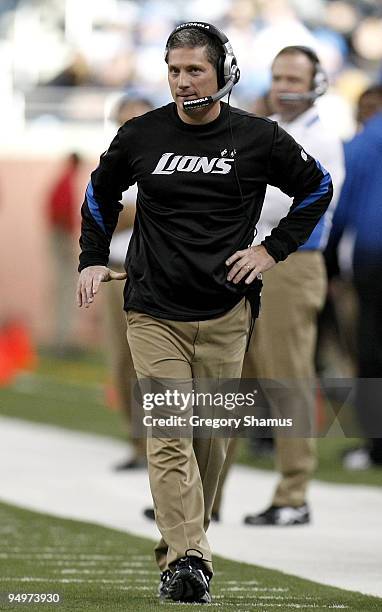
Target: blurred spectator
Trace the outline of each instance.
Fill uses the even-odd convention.
[[[259,116],[268,117],[273,115],[273,110],[270,98],[269,91],[263,95],[258,97],[255,101],[249,111]]]
[[[280,49],[288,45],[296,44],[305,45],[314,48],[316,47],[316,42],[314,36],[298,17],[297,13],[291,3],[286,0],[260,0],[258,4],[261,11],[259,18],[260,29],[257,33],[250,51],[250,60],[252,63],[252,70],[258,73],[257,82],[263,88],[257,93],[262,93],[268,89],[270,85],[270,67],[273,59]],[[245,82],[246,78],[241,80]]]
[[[89,84],[103,88],[144,87],[162,103],[167,102],[166,76],[159,63],[161,45],[167,31],[177,23],[197,18],[219,24],[227,33],[236,51],[243,75],[235,94],[238,104],[248,106],[253,98],[262,95],[269,86],[269,67],[272,59],[279,49],[289,44],[304,44],[314,48],[319,55],[334,87],[344,71],[358,70],[374,80],[382,61],[381,36],[382,27],[380,2],[368,0],[357,2],[353,0],[277,0],[212,0],[208,3],[198,0],[175,4],[169,0],[105,0],[82,7],[82,3],[59,1],[52,3],[36,0],[32,3],[7,1],[4,16],[0,13],[0,21],[11,50],[12,81],[24,90],[42,81],[51,85],[74,87]],[[63,59],[73,47],[79,50],[70,65],[61,70]],[[35,46],[26,53],[25,41],[32,28]],[[62,102],[54,99],[58,115],[62,114]],[[47,109],[39,99],[39,113]],[[346,125],[341,132],[348,138],[349,131]],[[15,10],[14,28],[10,8]],[[57,75],[49,81],[45,79],[52,74]]]
[[[78,177],[81,160],[78,154],[73,152],[67,158],[60,174],[54,182],[49,194],[47,204],[47,220],[49,225],[51,242],[51,251],[54,267],[54,288],[52,292],[55,306],[54,310],[55,318],[54,345],[59,352],[64,354],[70,347],[70,339],[74,311],[75,275],[75,239],[78,229],[77,215],[78,203],[76,196],[76,182]]]
[[[382,393],[380,382],[382,378],[382,236],[382,85],[369,88],[361,97],[357,117],[364,123],[363,128],[345,147],[346,177],[339,203],[334,219],[333,230],[329,244],[330,249],[335,248],[345,230],[350,229],[355,235],[353,255],[353,273],[354,285],[358,298],[359,309],[357,343],[358,381],[356,399],[356,409],[359,422],[368,440],[367,444],[363,447],[346,452],[344,456],[344,466],[350,469],[365,469],[372,465],[382,465],[381,411],[380,404]]]
[[[259,69],[258,62],[261,58],[256,55],[255,47],[256,43],[256,37],[262,28],[258,21],[258,10],[254,2],[250,0],[239,0],[234,3],[230,2],[230,6],[225,16],[223,24],[223,28],[232,44],[239,61],[242,74],[246,76],[238,84],[235,91],[235,96],[247,98],[248,100],[252,99],[254,95],[261,95],[267,87],[268,83],[267,74],[264,76]]]
[[[364,91],[360,97],[358,102],[357,117],[357,121],[359,128],[362,128],[369,119],[382,110],[382,84],[376,85],[370,87]]]
[[[9,11],[15,10],[19,1],[20,0],[2,0],[1,4],[0,5],[0,14],[5,13]]]
[[[31,3],[12,0],[2,0],[0,13],[16,11],[18,29],[21,21],[29,22],[33,18],[34,34],[39,41],[63,44],[66,51],[73,45],[80,49],[88,65],[96,72],[99,63],[103,72],[105,63],[113,70],[113,57],[119,65],[121,51],[132,58],[136,52],[137,82],[159,78],[153,55],[169,27],[180,21],[191,20],[196,17],[223,25],[237,52],[247,80],[252,81],[254,74],[248,58],[261,65],[265,55],[265,69],[280,48],[288,44],[308,44],[322,52],[322,44],[343,55],[350,53],[351,62],[363,66],[366,70],[375,68],[374,62],[382,60],[381,41],[381,2],[345,0],[312,0],[308,3],[300,0],[215,0],[207,3],[202,0],[192,0],[188,3],[174,3],[167,0],[147,0],[143,2],[120,0],[105,0],[101,3],[91,3],[85,9],[73,2],[67,3],[63,0],[48,4],[42,0],[33,0],[33,11],[26,10]],[[325,67],[330,69],[330,50],[323,53]],[[52,66],[52,57],[46,53],[45,61],[49,72]],[[53,61],[59,65],[62,60],[62,54],[58,53]],[[72,79],[71,69],[59,78]],[[17,45],[25,45],[25,35],[17,39]],[[11,21],[8,36],[14,35]],[[39,73],[30,65],[34,77]],[[18,56],[22,53],[18,49],[14,51]],[[30,56],[25,60],[29,67]],[[114,79],[110,73],[107,78]],[[328,57],[329,66],[325,65]],[[47,72],[41,67],[43,74]]]
[[[332,233],[325,254],[325,258],[329,282],[329,286],[326,304],[320,316],[317,352],[317,368],[321,375],[329,378],[342,377],[353,377],[357,370],[356,322],[358,318],[358,302],[352,279],[352,253],[354,242],[354,232],[351,224],[342,227],[344,210],[339,209],[335,215]],[[356,115],[358,130],[362,130],[366,122],[381,109],[382,91],[382,85],[374,85],[362,92],[358,100]]]
[[[382,59],[382,19],[379,17],[367,17],[359,23],[352,37],[353,47],[362,60],[367,60],[371,62],[380,62]]]
[[[105,288],[105,296],[106,300],[105,309],[107,350],[109,364],[112,375],[112,382],[117,393],[117,400],[129,424],[131,424],[131,400],[133,387],[136,380],[136,376],[126,334],[126,318],[123,309],[123,286],[119,283],[108,283]],[[124,272],[124,264],[128,246],[131,237],[135,214],[135,203],[137,191],[135,184],[123,195],[124,210],[120,213],[117,227],[114,233],[110,247],[109,266],[117,272]],[[137,117],[153,109],[150,102],[143,97],[126,95],[122,97],[117,104],[113,118],[118,127],[134,117]],[[147,463],[146,458],[146,439],[132,438],[133,456],[128,458],[116,466],[117,470],[127,470],[145,467]]]
[[[339,377],[352,377],[356,375],[357,368],[356,323],[358,316],[358,302],[352,279],[352,253],[354,241],[354,233],[350,226],[341,229],[341,234],[337,232],[342,213],[339,209],[335,216],[333,230],[325,254],[326,265],[329,281],[329,289],[326,303],[320,318],[317,354],[317,367],[321,375],[332,378]],[[359,97],[357,106],[356,115],[358,130],[362,130],[366,122],[381,109],[382,85],[373,85],[362,92]]]
[[[60,87],[72,87],[91,84],[92,78],[91,80],[90,70],[86,60],[82,54],[77,53],[67,67],[62,70],[53,78],[45,83],[45,85]]]

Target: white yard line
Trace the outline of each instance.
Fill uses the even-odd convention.
[[[275,474],[243,467],[235,467],[230,475],[226,489],[223,522],[210,526],[209,537],[214,552],[235,560],[261,565],[326,584],[382,597],[382,548],[381,544],[382,490],[373,487],[312,483],[310,495],[314,521],[312,525],[292,528],[255,528],[242,525],[242,516],[264,508],[269,502],[276,478]],[[110,468],[126,456],[126,445],[114,439],[66,430],[57,427],[0,417],[0,498],[5,502],[57,516],[91,522],[155,539],[159,536],[156,526],[142,516],[142,508],[151,505],[147,474],[144,470],[127,473],[115,473]],[[66,558],[67,554],[56,550],[55,559]]]

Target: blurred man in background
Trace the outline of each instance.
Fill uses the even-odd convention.
[[[315,396],[312,388],[315,378],[314,358],[317,329],[317,317],[326,296],[326,275],[322,252],[326,245],[331,225],[332,217],[344,176],[343,150],[339,139],[328,131],[322,123],[314,101],[327,90],[326,77],[315,52],[308,47],[290,46],[280,50],[273,63],[270,102],[276,114],[273,118],[328,169],[333,179],[334,195],[331,205],[314,230],[307,242],[282,263],[264,274],[264,285],[262,295],[262,310],[243,367],[243,378],[289,379],[294,386],[283,406],[283,415],[293,418],[297,427],[314,415]],[[263,512],[245,517],[245,523],[251,525],[296,525],[310,522],[310,514],[306,499],[307,485],[316,465],[315,445],[313,440],[302,435],[297,438],[275,436],[276,464],[281,473],[281,479],[274,494],[270,507]],[[254,243],[259,244],[286,213],[289,205],[289,198],[275,187],[268,186],[263,209],[257,227],[258,233]],[[232,443],[221,478],[213,509],[215,517],[219,518],[222,488],[229,465],[233,458],[235,442]],[[277,410],[270,401],[270,410],[276,414]]]
[[[123,287],[118,283],[109,283],[105,288],[106,302],[105,306],[106,324],[106,341],[108,352],[108,359],[112,375],[112,382],[117,393],[117,400],[129,424],[131,423],[132,384],[136,381],[136,377],[129,346],[126,337],[126,319],[123,309]],[[118,272],[124,272],[124,263],[134,224],[137,188],[134,184],[123,196],[122,203],[124,208],[119,217],[117,226],[110,245],[110,251],[109,262],[112,268]],[[125,95],[118,103],[115,112],[115,123],[120,127],[126,122],[153,109],[151,102],[140,96]],[[133,447],[133,455],[114,467],[119,471],[141,468],[147,466],[146,453],[146,439],[143,440],[135,437],[130,440]]]
[[[319,319],[319,333],[316,360],[319,375],[329,378],[354,378],[358,369],[356,331],[358,315],[358,300],[353,281],[353,263],[354,231],[350,225],[343,227],[344,216],[347,206],[341,206],[336,209],[333,220],[333,224],[327,247],[324,253],[329,283],[326,303]],[[357,123],[357,131],[361,132],[369,119],[380,111],[382,102],[382,85],[378,84],[369,87],[360,94],[357,104],[355,115]],[[345,454],[345,465],[350,468],[364,465],[361,456],[366,457],[364,450],[356,448],[362,452],[353,454],[347,450]],[[355,459],[354,466],[351,458]]]
[[[382,466],[381,409],[380,405],[382,392],[381,386],[378,382],[382,377],[382,203],[382,85],[376,85],[368,88],[359,98],[357,118],[362,129],[345,147],[346,177],[334,219],[333,229],[328,247],[330,251],[336,248],[344,232],[348,229],[354,236],[353,265],[353,280],[358,299],[357,366],[359,380],[356,397],[356,410],[359,423],[368,440],[367,444],[359,448],[347,451],[344,456],[344,467],[351,469],[366,469],[372,466]]]

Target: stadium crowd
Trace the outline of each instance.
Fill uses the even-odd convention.
[[[368,82],[378,82],[382,77],[382,6],[378,0],[314,0],[307,2],[300,0],[212,0],[208,3],[196,0],[185,3],[178,0],[104,0],[94,3],[57,0],[47,3],[42,0],[8,0],[0,5],[1,56],[9,61],[14,88],[27,92],[41,84],[56,86],[144,90],[156,104],[167,102],[166,76],[162,64],[164,39],[175,24],[195,18],[212,22],[223,30],[231,41],[244,75],[234,92],[239,106],[251,108],[255,98],[265,93],[270,85],[269,67],[277,51],[289,44],[302,44],[312,47],[318,54],[336,92],[353,104]],[[32,36],[35,43],[26,50],[26,43]]]

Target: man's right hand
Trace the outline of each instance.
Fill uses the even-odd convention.
[[[112,270],[105,266],[95,265],[97,266],[90,266],[82,270],[79,277],[76,296],[77,300],[77,305],[80,307],[85,306],[85,309],[89,307],[93,301],[95,295],[98,291],[101,282],[108,282],[112,280],[124,280],[128,277],[126,273],[119,273]]]

